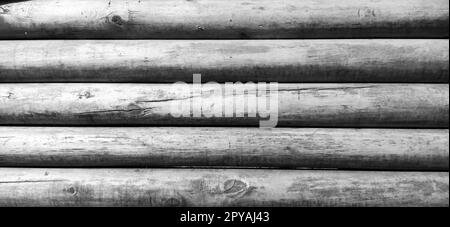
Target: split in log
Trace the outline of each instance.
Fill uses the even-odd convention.
[[[182,127],[176,128],[106,127],[0,127],[0,166],[7,167],[161,167],[238,167],[315,168],[394,170],[421,170],[449,171],[449,130],[391,129],[331,129],[307,128],[301,129],[283,128],[269,129],[247,128],[200,128]]]
[[[224,170],[194,169],[46,169],[0,168],[0,206],[194,206],[342,206],[449,206],[449,172],[377,172],[301,170],[238,170],[228,169]]]
[[[251,83],[241,84],[157,84],[50,84],[0,84],[0,124],[7,125],[112,125],[213,126],[258,126],[269,127],[273,126],[290,127],[368,127],[449,128],[449,84],[443,84],[276,84],[264,85]]]
[[[0,39],[99,38],[145,38],[174,39],[185,38],[189,39],[200,38],[231,38],[236,39],[261,38],[394,38],[422,38],[426,37],[447,38],[449,34],[449,0],[348,0],[344,1],[324,0],[286,0],[282,1],[270,0],[136,0],[31,0],[0,5]]]
[[[192,74],[202,74],[203,81],[230,82],[264,81],[269,82],[352,82],[445,83],[449,83],[449,39],[415,40],[400,40],[388,39],[386,40],[211,40],[63,40],[39,41],[0,41],[0,82],[147,82],[152,83],[185,81],[192,82]]]

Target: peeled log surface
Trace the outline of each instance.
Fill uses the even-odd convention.
[[[87,38],[196,38],[341,38],[420,37],[446,38],[449,34],[449,0],[348,0],[344,1],[324,0],[286,0],[282,1],[270,0],[134,0],[127,1],[116,0],[32,0],[0,5],[0,39]]]
[[[357,206],[449,206],[449,172],[378,172],[299,170],[255,170],[163,169],[31,169],[1,168],[0,173],[0,206]]]
[[[415,40],[397,40],[393,39],[377,40],[335,40],[156,40],[58,40],[36,41],[0,41],[0,82],[174,82],[181,81],[192,82],[192,74],[202,74],[202,81],[231,82],[239,81],[294,82],[387,82],[412,83],[416,82],[449,83],[449,39]]]
[[[0,84],[0,124],[7,125],[157,125],[168,126],[172,125],[203,126],[259,126],[261,122],[267,123],[270,115],[271,122],[279,126],[294,127],[300,126],[319,127],[381,127],[448,128],[449,112],[449,84],[278,84],[278,87],[260,87],[257,92],[256,85],[235,85],[230,87],[236,89],[236,94],[232,96],[232,91],[225,91],[224,84],[203,84],[197,94],[190,84],[52,84]],[[266,103],[270,101],[270,108],[265,111]],[[244,95],[243,87],[248,89],[247,95]],[[270,93],[266,93],[266,89],[275,89]],[[244,109],[245,102],[251,105]]]
[[[306,128],[302,129],[282,128],[270,129],[248,128],[195,128],[187,127],[173,128],[135,127],[129,128],[91,127],[0,127],[0,166],[33,167],[41,166],[72,167],[174,167],[178,166],[243,167],[318,168],[397,170],[428,170],[449,171],[449,130],[391,129],[330,129]]]

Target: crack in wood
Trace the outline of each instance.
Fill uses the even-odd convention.
[[[150,107],[146,108],[139,108],[123,110],[106,110],[92,111],[77,113],[79,115],[88,115],[93,114],[106,113],[123,112],[144,111],[142,112],[145,112],[154,109],[154,107]]]

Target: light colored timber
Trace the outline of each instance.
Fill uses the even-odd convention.
[[[249,126],[259,126],[264,119],[281,126],[294,127],[298,126],[343,127],[401,127],[448,128],[449,112],[449,84],[280,84],[276,87],[262,86],[258,90],[254,84],[228,86],[235,89],[235,95],[222,84],[204,84],[192,90],[192,84],[56,84],[31,84],[0,84],[0,124],[21,125],[25,124],[44,125],[148,125]],[[270,88],[275,91],[266,93]],[[246,96],[243,89],[248,89]]]
[[[6,39],[49,38],[211,38],[347,38],[364,37],[368,38],[393,37],[449,37],[449,0],[348,0],[344,1],[324,0],[286,0],[282,1],[270,0],[131,0],[32,0],[0,5],[0,38]]]
[[[76,127],[0,127],[0,166],[13,166],[22,167],[26,166],[95,167],[103,166],[144,167],[206,166],[215,167],[262,167],[364,169],[429,170],[448,171],[449,165],[449,130],[391,129],[338,129],[300,128],[296,129],[286,128],[267,129],[251,128],[200,128],[184,127],[176,128],[134,127],[130,128]]]
[[[228,169],[224,170],[196,169],[70,169],[0,168],[0,206],[357,206],[449,206],[449,172],[378,172],[299,170],[240,170]]]
[[[174,82],[181,81],[192,82],[192,74],[197,73],[202,74],[203,81],[230,82],[240,81],[297,82],[397,82],[407,83],[420,82],[449,83],[449,39],[398,40],[394,39],[368,40],[335,40],[156,40],[63,40],[31,41],[0,41],[0,82]]]

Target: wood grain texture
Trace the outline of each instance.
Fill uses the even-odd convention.
[[[192,82],[192,74],[200,73],[204,82],[212,81],[221,82],[249,81],[286,82],[388,82],[411,83],[416,82],[449,83],[449,39],[415,40],[393,39],[371,40],[343,40],[335,39],[333,40],[150,40],[65,40],[33,41],[0,41],[0,82],[174,82],[181,81]]]
[[[203,84],[198,93],[192,93],[191,84],[62,84],[52,83],[50,84],[0,84],[0,124],[21,125],[27,124],[42,125],[138,125],[241,126],[260,126],[260,121],[270,118],[277,121],[278,126],[295,127],[300,126],[323,127],[403,127],[448,128],[449,112],[449,84],[278,84],[277,92],[265,93],[268,86],[257,90],[256,86],[242,85],[233,85],[237,91],[247,88],[247,96],[242,93],[222,93],[225,84]],[[266,101],[270,101],[270,109],[264,110]],[[191,115],[178,116],[183,110]],[[201,115],[192,116],[196,113]]]
[[[282,1],[266,0],[133,0],[126,1],[115,0],[32,0],[0,5],[0,39],[78,38],[189,38],[312,38],[341,38],[420,37],[447,38],[449,33],[449,2],[445,0],[348,0],[344,1],[322,0],[286,0]]]
[[[176,128],[134,127],[130,128],[90,127],[0,127],[0,167],[33,167],[118,167],[178,167],[182,166],[220,168],[221,166],[238,167],[315,168],[360,169],[391,170],[426,170],[449,171],[449,130],[389,129],[324,129],[312,128],[298,129],[282,128],[270,129],[248,128],[198,128],[184,127]]]
[[[283,170],[248,170],[152,169],[32,169],[0,168],[0,206],[194,206],[354,206],[449,206],[449,172],[383,172]]]

